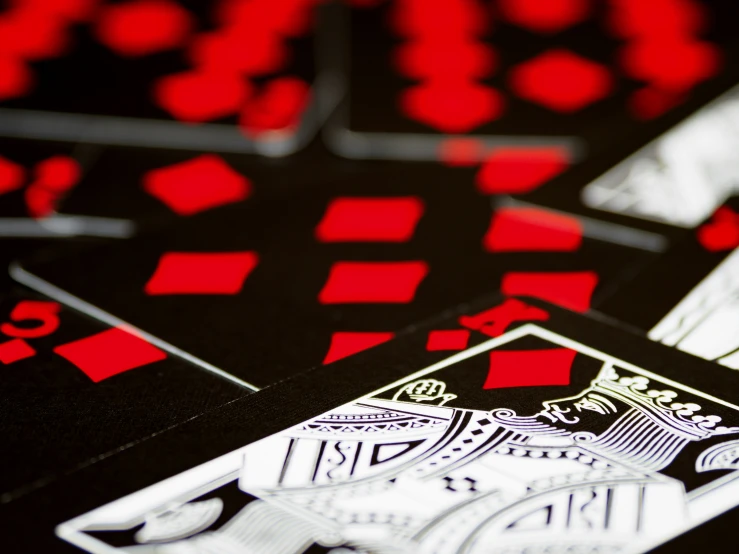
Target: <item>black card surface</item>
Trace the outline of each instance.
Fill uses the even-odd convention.
[[[74,468],[122,448],[250,392],[226,377],[205,371],[169,354],[121,328],[113,328],[74,312],[49,299],[21,290],[4,295],[0,304],[0,366],[2,373],[0,388],[3,404],[0,431],[3,437],[1,452],[4,470],[0,482],[0,499],[5,502],[53,481]]]
[[[737,198],[732,198],[729,202],[720,207],[707,221],[665,254],[660,256],[635,278],[620,288],[612,297],[608,298],[599,306],[599,310],[645,332],[652,339],[734,369],[739,368],[739,359],[735,353],[739,345],[737,338],[739,330],[736,314],[736,291],[739,280],[739,219]]]
[[[735,463],[732,455],[739,432],[739,406],[735,405],[736,373],[629,333],[603,322],[534,300],[500,297],[460,308],[400,334],[397,339],[362,354],[302,374],[142,442],[11,503],[9,543],[54,550],[66,542],[88,552],[198,550],[274,551],[275,543],[286,552],[345,550],[363,552],[487,551],[491,543],[518,553],[527,549],[605,548],[643,551],[720,514],[737,504]],[[84,482],[86,495],[74,494]]]
[[[393,332],[473,296],[500,289],[509,294],[532,294],[584,312],[622,279],[626,278],[653,254],[589,238],[576,219],[525,209],[493,210],[488,200],[463,181],[469,171],[429,164],[391,164],[382,170],[358,172],[333,182],[318,182],[286,198],[273,198],[266,202],[227,206],[188,218],[167,229],[115,245],[46,259],[42,255],[15,268],[12,275],[23,282],[112,324],[127,322],[157,340],[160,347],[188,353],[201,362],[227,371],[259,389],[321,362],[328,362],[392,338]]]

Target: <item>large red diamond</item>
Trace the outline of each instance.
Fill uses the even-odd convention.
[[[329,349],[322,364],[327,364],[368,349],[392,339],[394,333],[390,332],[336,332],[332,335]]]
[[[519,97],[544,106],[554,111],[566,113],[576,112],[595,102],[602,100],[610,93],[613,87],[613,78],[606,67],[563,49],[551,50],[513,68],[510,75],[510,86]]]
[[[154,273],[144,287],[145,294],[152,295],[196,294],[226,295],[236,294],[240,291],[247,277],[258,263],[258,256],[253,252],[194,253],[180,252],[170,252],[162,255]]]
[[[590,8],[590,0],[499,0],[499,8],[503,16],[509,21],[517,25],[538,33],[556,33],[584,20],[589,16]]]
[[[141,56],[181,46],[186,40],[193,25],[192,17],[187,11],[176,3],[165,0],[136,0],[132,2],[105,6],[97,18],[96,34],[100,42],[122,56]]]
[[[417,288],[428,272],[428,265],[422,261],[390,262],[347,262],[334,262],[325,284],[318,297],[320,303],[325,304],[348,303],[407,303],[413,300]]]
[[[522,387],[563,386],[569,385],[571,368],[577,351],[565,348],[555,349],[515,351],[500,350],[490,351],[489,370],[483,389],[492,389]]]
[[[590,300],[598,281],[598,275],[590,270],[580,272],[510,272],[505,274],[502,279],[501,290],[505,295],[524,296],[529,296],[542,299],[577,312],[586,312],[590,307]]]
[[[187,216],[219,206],[243,200],[248,197],[251,191],[250,181],[235,171],[217,155],[207,154],[186,161],[150,171],[142,178],[145,191],[161,201],[177,214]]]
[[[55,347],[54,352],[68,360],[86,374],[92,381],[97,383],[114,375],[158,361],[166,359],[166,353],[139,337],[119,328],[113,328],[79,340]]]
[[[378,198],[340,197],[330,202],[322,219],[316,228],[316,238],[322,242],[345,242],[349,241],[374,242],[405,242],[411,239],[423,211],[423,202],[416,197]]]
[[[485,161],[476,177],[477,186],[480,191],[486,194],[526,193],[532,191],[564,171],[569,165],[570,157],[565,149],[557,147],[543,147],[537,148],[513,147],[496,149]]]
[[[565,252],[576,251],[582,243],[582,225],[576,218],[536,208],[500,208],[493,216],[490,227],[483,240],[484,249],[491,252],[518,251],[560,251]]]

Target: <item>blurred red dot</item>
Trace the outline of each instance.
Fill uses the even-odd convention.
[[[390,23],[395,32],[403,36],[420,38],[436,36],[446,39],[463,36],[471,37],[480,35],[486,32],[490,18],[483,6],[475,0],[398,0],[390,13]]]
[[[248,102],[242,113],[240,123],[246,133],[252,135],[268,131],[285,130],[290,130],[296,127],[304,110],[308,103],[310,94],[310,87],[304,81],[293,77],[282,77],[271,81],[265,85],[263,90],[252,102]]]
[[[238,31],[222,31],[203,34],[196,38],[190,46],[190,58],[192,63],[203,68],[228,71],[237,71],[247,75],[261,75],[277,72],[286,64],[288,57],[288,51],[283,41],[277,36],[262,29],[248,34]]]
[[[606,67],[602,65],[565,50],[551,50],[513,68],[510,75],[510,86],[519,97],[544,106],[554,111],[569,113],[578,111],[593,103],[603,99],[610,93],[613,87],[612,76]]]
[[[555,33],[563,30],[588,18],[591,6],[589,0],[499,0],[498,5],[501,13],[509,22],[538,33]]]
[[[399,100],[402,113],[412,119],[425,124],[445,133],[466,133],[501,116],[504,108],[504,101],[501,94],[493,88],[462,80],[443,81],[430,81],[410,88],[402,92]]]
[[[251,85],[238,75],[194,70],[164,77],[155,83],[153,92],[156,103],[178,120],[195,123],[213,120],[235,114],[241,107],[251,93]]]
[[[185,43],[193,27],[193,20],[191,14],[176,3],[165,0],[136,0],[132,2],[105,6],[100,14],[94,31],[99,41],[120,55],[133,57],[146,55],[179,47]]]
[[[454,167],[467,167],[477,165],[483,159],[485,151],[485,145],[479,140],[472,138],[450,138],[441,142],[439,149],[439,160],[446,165]]]
[[[217,7],[216,18],[222,25],[250,30],[260,30],[288,37],[298,37],[309,31],[312,23],[312,11],[319,0],[227,0]]]
[[[472,79],[485,77],[492,74],[497,64],[497,58],[494,51],[489,47],[472,39],[432,40],[411,41],[398,47],[395,52],[395,61],[399,72],[406,77],[421,80],[437,77],[465,78]]]
[[[0,52],[7,56],[15,56],[28,60],[37,60],[59,56],[68,50],[70,42],[70,34],[64,21],[38,10],[24,9],[6,11],[0,18]]]
[[[34,80],[32,73],[25,62],[15,57],[7,57],[0,55],[0,100],[5,100],[22,96],[28,94],[33,86]]]
[[[691,0],[613,0],[608,15],[608,23],[613,33],[623,38],[670,37],[688,37],[696,35],[704,29],[707,17],[704,6]]]
[[[646,87],[632,93],[628,101],[628,106],[630,111],[637,119],[646,120],[657,118],[681,103],[684,99],[685,94],[662,90],[651,87]]]
[[[60,155],[51,157],[40,162],[36,165],[35,170],[36,179],[31,186],[40,186],[48,190],[56,192],[65,192],[74,186],[79,180],[81,173],[81,169],[78,162],[74,159],[67,156]]]
[[[0,156],[0,194],[4,194],[22,187],[25,175],[25,171],[23,167],[7,159]]]
[[[99,0],[11,0],[9,3],[12,7],[35,10],[46,15],[54,16],[72,21],[81,21],[89,19],[92,15],[97,7]]]
[[[649,82],[658,88],[678,91],[691,88],[698,83],[711,77],[717,73],[721,64],[721,57],[719,49],[710,43],[686,39],[665,40],[656,39],[633,42],[622,49],[621,63],[625,72],[631,77]]]

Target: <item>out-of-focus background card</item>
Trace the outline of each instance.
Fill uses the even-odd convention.
[[[334,37],[345,45],[329,50],[322,63],[344,75],[347,96],[325,131],[332,150],[351,157],[434,158],[452,138],[462,135],[476,138],[465,143],[469,155],[483,157],[490,147],[513,144],[541,148],[578,161],[595,152],[607,150],[641,129],[643,122],[659,120],[692,97],[695,90],[736,66],[735,39],[736,4],[728,0],[709,1],[567,0],[456,0],[442,3],[422,0],[353,1],[332,19]]]

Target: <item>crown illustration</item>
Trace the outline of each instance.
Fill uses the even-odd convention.
[[[676,401],[679,393],[673,390],[652,388],[649,378],[640,375],[622,376],[609,363],[591,384],[592,390],[619,400],[638,410],[655,423],[690,440],[700,440],[712,436],[739,432],[739,427],[728,427],[721,425],[722,419],[719,415],[700,414],[702,407],[694,402]],[[689,393],[681,391],[683,397]]]

